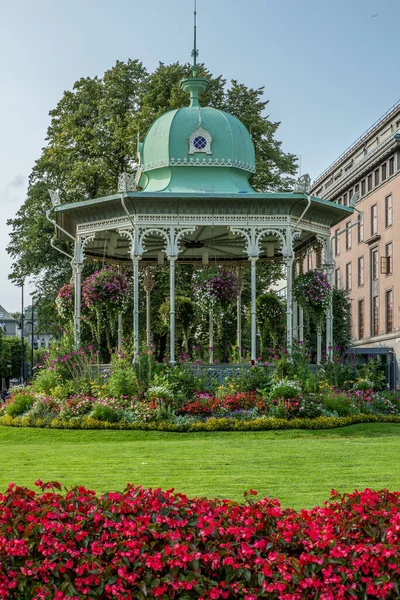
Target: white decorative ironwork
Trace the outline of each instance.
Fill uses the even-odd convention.
[[[134,231],[131,229],[119,229],[117,231],[120,236],[128,238],[129,242],[129,254],[132,256],[134,252],[135,247],[134,240],[135,242],[135,238]]]
[[[219,213],[201,214],[185,214],[167,213],[143,214],[135,215],[135,221],[142,227],[150,226],[158,228],[167,225],[175,225],[191,227],[206,226],[210,225],[215,226],[227,226],[238,227],[249,226],[264,227],[264,229],[273,229],[275,234],[275,230],[281,229],[282,231],[290,222],[290,217],[283,215],[265,215],[261,214],[253,215],[240,214],[240,207],[237,208],[239,214],[223,214]],[[122,231],[132,228],[132,223],[128,217],[119,217],[117,218],[99,220],[95,222],[83,223],[77,225],[77,233],[82,234],[105,231],[116,230]],[[307,232],[326,237],[330,235],[330,227],[319,223],[307,223]],[[294,240],[301,234],[301,230],[296,230],[293,235]]]
[[[229,229],[235,234],[240,235],[245,238],[247,247],[244,251],[247,252],[249,257],[258,257],[261,251],[261,247],[260,246],[262,238],[267,235],[279,238],[281,247],[283,247],[282,252],[284,252],[286,241],[286,229],[279,229],[255,226],[239,227],[234,227],[230,226]]]
[[[178,254],[181,249],[181,241],[183,236],[192,233],[194,233],[196,229],[195,225],[194,227],[189,227],[183,228],[177,227],[179,228],[175,228],[175,245],[178,251]]]
[[[298,178],[294,185],[294,191],[298,193],[301,193],[308,194],[310,190],[311,186],[311,179],[309,175],[308,174],[304,174],[304,175]]]
[[[125,193],[136,190],[135,174],[131,174],[126,172],[124,172],[119,175],[118,182],[118,191],[121,193]]]
[[[164,167],[171,166],[203,167],[205,166],[218,167],[233,167],[253,173],[255,173],[255,165],[243,161],[235,160],[233,162],[231,158],[212,159],[214,158],[179,158],[171,157],[169,161],[165,159],[145,164],[141,167],[141,171],[144,172]]]
[[[140,237],[140,245],[143,250],[145,246],[145,238],[149,235],[157,235],[165,239],[165,252],[167,256],[176,256],[179,254],[180,250],[181,239],[183,235],[186,235],[194,232],[196,228],[195,226],[191,227],[176,227],[173,225],[166,227],[139,227]]]
[[[145,250],[145,238],[150,234],[159,236],[164,239],[165,245],[166,250],[170,244],[170,227],[148,227],[150,228],[143,227],[139,227],[139,244],[143,253]]]
[[[55,190],[49,189],[48,191],[53,207],[55,207],[61,205],[60,193],[59,190]]]

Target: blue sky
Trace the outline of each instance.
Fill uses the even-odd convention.
[[[302,154],[302,170],[314,178],[400,98],[397,42],[400,19],[400,0],[235,0],[198,0],[198,42],[200,58],[214,75],[222,74],[229,80],[234,78],[250,86],[265,86],[265,95],[270,101],[267,111],[273,121],[282,121],[277,136],[282,142],[284,150]],[[13,0],[0,7],[0,204],[2,218],[0,222],[0,303],[11,311],[18,310],[20,293],[6,278],[12,262],[5,251],[8,235],[5,220],[13,216],[24,200],[29,173],[43,146],[49,121],[48,113],[57,103],[65,90],[72,88],[74,81],[83,76],[100,76],[118,60],[138,57],[150,71],[160,62],[188,61],[192,44],[192,0],[95,0]]]

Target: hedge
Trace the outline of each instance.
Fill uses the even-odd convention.
[[[400,423],[400,416],[390,415],[358,414],[345,417],[320,417],[313,419],[293,419],[289,420],[274,418],[260,418],[252,420],[242,420],[223,418],[210,418],[205,421],[198,421],[185,425],[179,425],[166,421],[142,423],[108,422],[95,419],[87,416],[69,421],[56,418],[49,422],[39,418],[32,418],[28,416],[12,417],[8,415],[0,417],[0,426],[64,429],[81,429],[90,430],[101,429],[155,431],[162,431],[179,433],[217,431],[262,431],[295,429],[316,430],[331,429],[355,424],[370,423]]]

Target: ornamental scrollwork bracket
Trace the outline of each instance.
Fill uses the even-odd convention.
[[[57,206],[61,205],[60,192],[61,191],[57,190],[49,189],[48,191],[52,204],[53,208],[55,208]]]
[[[182,237],[185,235],[193,233],[196,231],[196,226],[192,226],[194,227],[179,227],[174,229],[175,236],[174,243],[174,249],[176,250],[176,254],[179,254],[181,247]]]
[[[88,243],[94,240],[96,236],[96,232],[88,234],[83,234],[79,235],[75,243],[74,256],[73,262],[76,264],[81,264],[84,262],[85,254],[85,249]]]
[[[311,186],[311,178],[309,174],[304,174],[295,181],[293,191],[296,193],[301,193],[308,194],[310,190]]]
[[[144,250],[143,249],[140,239],[135,230],[131,229],[118,229],[117,231],[120,235],[128,238],[129,242],[129,252],[132,258],[137,257],[141,258]]]
[[[126,172],[124,172],[119,175],[118,182],[118,192],[120,193],[124,193],[136,191],[136,189],[135,174],[131,174]]]

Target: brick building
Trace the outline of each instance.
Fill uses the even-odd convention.
[[[351,218],[345,220],[332,230],[333,242],[333,254],[335,262],[334,283],[337,287],[344,287],[349,290],[352,303],[352,343],[359,353],[367,348],[378,348],[395,358],[396,381],[399,381],[400,349],[400,268],[396,268],[396,257],[400,256],[400,101],[382,117],[313,182],[311,191],[313,195],[344,205],[349,205],[353,198],[356,210]]]

